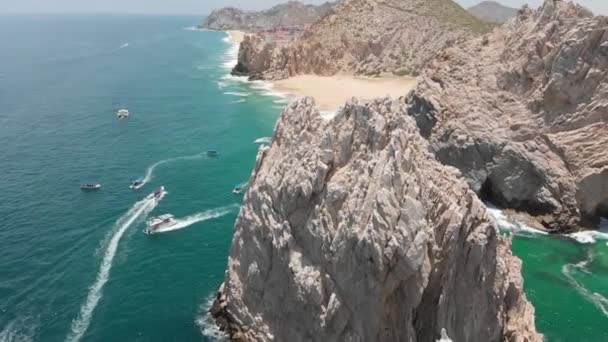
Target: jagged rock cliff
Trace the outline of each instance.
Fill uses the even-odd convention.
[[[486,30],[487,26],[478,20],[451,0],[343,0],[336,7],[333,14],[326,16],[307,30],[290,44],[277,46],[272,42],[257,38],[245,40],[242,44],[238,71],[252,75],[256,78],[280,79],[299,74],[332,75],[338,73],[345,73],[371,76],[380,74],[415,75],[440,50],[461,38]]]
[[[211,312],[234,341],[434,341],[440,338],[442,328],[455,341],[540,341],[542,337],[535,333],[532,308],[523,295],[519,260],[511,255],[509,241],[498,235],[495,223],[488,215],[484,206],[464,182],[457,178],[456,170],[437,163],[402,101],[378,100],[370,104],[348,103],[330,123],[321,119],[312,99],[306,98],[287,105],[276,126],[271,147],[260,150],[244,203],[237,220],[225,279]]]
[[[430,141],[433,150],[440,161],[458,168],[475,191],[501,205],[525,211],[537,216],[549,230],[562,231],[576,229],[579,225],[597,222],[599,216],[608,217],[608,18],[594,17],[589,11],[570,2],[555,0],[547,0],[539,10],[523,9],[518,17],[499,27],[490,34],[448,48],[431,63],[420,78],[418,88],[409,98],[410,114],[415,117],[423,133]]]
[[[476,5],[469,8],[468,9],[469,12],[481,21],[490,23],[499,24],[503,23],[517,15],[518,10],[514,8],[508,7],[494,1],[483,1]]]
[[[223,8],[212,12],[200,27],[209,29],[220,30],[233,30],[252,31],[268,29],[278,27],[302,26],[312,24],[331,12],[333,4],[329,2],[318,6],[310,5],[306,5],[298,1],[289,1],[289,2],[275,6],[268,10],[257,12],[250,12],[231,7]]]

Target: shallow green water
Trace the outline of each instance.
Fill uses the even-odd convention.
[[[0,316],[0,341],[196,341],[208,339],[201,334],[201,311],[222,280],[240,197],[231,194],[232,186],[248,179],[258,147],[252,141],[269,135],[280,110],[274,98],[253,86],[224,77],[234,56],[222,33],[185,30],[199,22],[199,18],[118,16],[21,16],[0,18],[0,162]],[[587,245],[544,237],[516,237],[513,251],[524,259],[524,273],[528,295],[537,308],[537,325],[550,341],[608,341],[608,319],[601,306],[601,297],[588,294],[607,295],[608,267],[606,242]],[[149,237],[142,233],[144,218],[170,212],[180,219],[181,230]],[[142,199],[162,184],[169,192],[158,206]],[[131,181],[149,172],[149,181],[143,189],[134,192],[127,188]],[[100,182],[104,188],[97,192],[81,192],[80,182]],[[122,122],[115,120],[115,110],[126,106],[133,116]],[[209,146],[220,150],[219,158],[209,158],[203,153]]]

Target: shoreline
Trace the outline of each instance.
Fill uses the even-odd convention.
[[[349,75],[322,76],[312,75],[298,75],[284,80],[274,81],[270,82],[277,91],[289,95],[289,99],[309,96],[314,98],[318,108],[322,111],[329,112],[335,112],[349,100],[354,97],[363,100],[369,100],[386,97],[397,98],[405,95],[416,86],[416,79],[412,77],[392,77],[374,78]]]
[[[226,38],[228,42],[233,44],[240,45],[240,44],[243,40],[245,36],[245,32],[236,30],[230,30],[226,31],[223,31],[227,33],[228,37]]]

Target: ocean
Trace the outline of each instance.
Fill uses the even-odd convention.
[[[263,83],[248,83],[227,74],[236,57],[236,47],[225,40],[226,34],[192,29],[202,18],[190,17],[107,15],[23,15],[0,17],[0,163],[0,313],[0,341],[213,341],[217,335],[205,316],[206,307],[223,279],[233,228],[241,197],[232,193],[233,186],[248,180],[258,147],[270,134],[285,101]],[[524,260],[525,289],[536,308],[538,329],[551,341],[608,341],[608,248],[606,240],[557,238],[526,231],[515,232],[513,251]],[[145,219],[169,212],[179,221],[172,231],[150,236],[143,233]],[[144,198],[162,184],[168,192],[159,204]],[[103,184],[100,191],[84,192],[78,187],[87,181]],[[140,177],[147,182],[141,190],[131,191],[128,184]],[[115,113],[127,107],[132,115],[126,120],[117,120]],[[220,156],[210,158],[205,152],[212,147]]]

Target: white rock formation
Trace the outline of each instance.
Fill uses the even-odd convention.
[[[306,98],[288,105],[276,126],[271,147],[261,150],[236,225],[225,278],[211,313],[234,341],[384,341],[436,341],[443,328],[454,341],[539,341],[543,338],[535,332],[533,309],[523,295],[519,260],[510,254],[510,242],[498,235],[494,221],[488,215],[484,206],[464,182],[458,179],[456,171],[437,162],[402,102],[385,100],[363,105],[353,100],[330,121],[322,120],[311,98]]]

